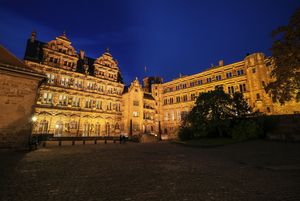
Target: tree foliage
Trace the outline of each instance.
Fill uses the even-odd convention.
[[[275,65],[273,70],[271,74],[275,79],[275,81],[269,83],[266,88],[266,91],[270,93],[274,101],[278,101],[282,104],[293,99],[299,102],[300,98],[300,8],[299,8],[291,18],[287,26],[282,26],[277,29],[273,31],[272,35],[273,39],[273,44],[271,50],[272,56],[274,60]]]
[[[205,93],[200,94],[196,101],[195,105],[184,121],[183,123],[183,127],[189,127],[193,132],[195,137],[214,136],[225,136],[227,135],[233,120],[239,118],[244,118],[248,116],[253,114],[250,107],[244,99],[242,93],[236,93],[231,96],[231,95],[225,93],[222,88],[217,88],[216,90]]]

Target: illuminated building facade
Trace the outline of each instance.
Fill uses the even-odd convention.
[[[182,76],[179,78],[172,81],[157,85],[153,85],[153,87],[158,88],[158,96],[154,96],[158,102],[159,118],[163,134],[167,134],[171,137],[175,137],[181,122],[182,117],[188,113],[192,108],[196,99],[200,93],[214,90],[216,86],[221,86],[225,92],[231,94],[235,92],[241,92],[248,103],[253,109],[254,111],[258,110],[268,115],[281,114],[286,114],[299,113],[300,109],[300,103],[294,102],[289,102],[284,105],[273,103],[269,95],[265,92],[264,87],[271,79],[271,71],[274,64],[271,58],[265,57],[265,55],[261,53],[255,53],[245,57],[244,60],[235,63],[224,65],[224,61],[220,61],[218,66],[196,74],[188,76]]]
[[[241,61],[226,65],[221,60],[217,66],[191,76],[182,76],[169,82],[164,83],[161,77],[148,77],[143,79],[144,86],[136,79],[128,86],[124,86],[120,79],[120,71],[117,62],[107,50],[98,58],[94,59],[86,56],[84,51],[76,52],[67,36],[64,34],[47,43],[36,40],[36,33],[32,32],[32,37],[28,40],[24,59],[26,64],[35,70],[46,75],[48,79],[48,83],[41,86],[35,109],[37,119],[32,133],[49,133],[59,136],[114,136],[122,134],[135,135],[142,133],[157,133],[161,132],[169,137],[175,137],[182,119],[192,108],[196,99],[200,93],[213,90],[218,86],[222,86],[225,92],[231,94],[235,92],[242,92],[249,105],[255,110],[268,114],[285,114],[296,113],[300,111],[300,103],[292,102],[282,105],[273,103],[270,98],[265,92],[264,87],[271,79],[270,73],[274,65],[271,58],[266,57],[261,53],[255,53],[247,56]]]

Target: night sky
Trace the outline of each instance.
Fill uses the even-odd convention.
[[[226,64],[242,60],[247,53],[260,52],[270,55],[269,49],[272,43],[271,31],[281,25],[287,24],[290,17],[300,5],[300,0],[278,0],[228,1],[172,0],[107,0],[91,1],[87,0],[75,1],[52,0],[48,1],[39,0],[35,1],[0,0],[0,43],[20,58],[24,56],[26,41],[34,29],[37,33],[37,39],[46,42],[50,41],[65,31],[77,51],[83,49],[89,57],[98,58],[108,46],[114,58],[118,60],[125,83],[129,84],[136,76],[141,80],[145,75],[158,75],[163,77],[166,82],[178,77],[179,73],[186,74],[191,74],[199,72],[209,67],[212,63],[216,65],[220,59],[224,59]],[[147,72],[143,71],[147,66]]]

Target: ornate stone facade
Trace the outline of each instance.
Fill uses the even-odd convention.
[[[214,90],[216,86],[222,86],[227,93],[242,92],[249,105],[253,108],[267,114],[281,114],[296,113],[300,111],[300,103],[290,102],[284,105],[274,104],[265,92],[264,87],[270,80],[270,73],[274,65],[271,58],[266,57],[261,53],[255,53],[248,56],[241,61],[226,65],[221,60],[218,66],[190,76],[182,76],[170,82],[162,83],[162,78],[156,77],[149,77],[144,79],[144,89],[137,79],[132,82],[130,86],[126,87],[121,83],[118,64],[107,49],[99,58],[95,59],[86,56],[82,50],[78,54],[65,34],[49,42],[45,43],[36,40],[36,33],[32,33],[32,38],[28,40],[25,56],[25,61],[31,68],[48,76],[48,83],[42,86],[35,109],[36,122],[32,133],[52,133],[58,136],[101,136],[125,134],[132,135],[143,133],[162,133],[170,137],[176,136],[182,117],[188,113],[194,105],[195,100],[200,93]]]
[[[98,59],[93,59],[86,56],[82,50],[77,54],[70,41],[64,34],[49,42],[45,43],[36,40],[34,32],[32,38],[28,41],[24,60],[29,67],[48,76],[48,82],[41,87],[35,109],[35,115],[37,119],[34,126],[33,133],[50,133],[59,136],[100,136],[117,135],[121,134],[122,118],[121,106],[122,102],[122,94],[124,86],[118,79],[119,68],[117,63],[107,49]]]

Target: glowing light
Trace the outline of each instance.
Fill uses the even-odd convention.
[[[35,116],[33,116],[32,119],[33,122],[36,122],[37,121],[37,117]]]
[[[56,124],[55,127],[58,128],[60,126]]]

